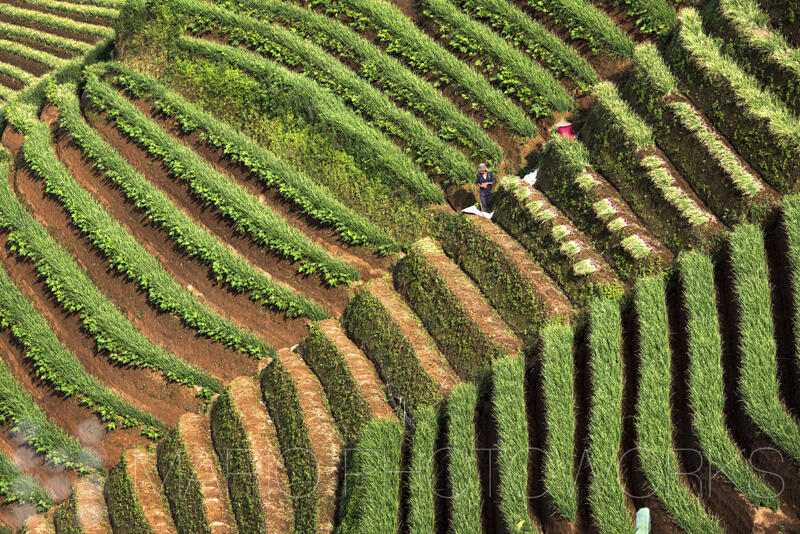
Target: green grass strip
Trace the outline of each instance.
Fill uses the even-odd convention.
[[[470,533],[481,532],[481,511],[482,505],[481,488],[475,448],[475,429],[474,420],[477,401],[477,390],[474,384],[466,383],[457,387],[447,399],[447,434],[449,458],[449,469],[448,474],[452,495],[451,499],[450,532],[459,533]]]
[[[163,160],[165,164],[176,177],[184,181],[203,199],[235,223],[238,230],[248,233],[256,243],[293,262],[299,262],[298,273],[319,273],[322,280],[332,285],[353,281],[359,278],[359,272],[344,261],[334,258],[324,248],[311,242],[307,236],[288,224],[286,220],[257,199],[242,186],[218,172],[200,156],[173,137],[135,107],[132,103],[113,88],[100,80],[94,72],[87,72],[86,89],[93,104],[113,118],[118,128],[133,140],[145,148],[151,157]]]
[[[25,0],[25,4],[44,8],[68,15],[79,15],[85,17],[91,17],[113,19],[117,17],[118,13],[118,9],[88,5],[81,3],[77,3],[54,0]]]
[[[408,502],[408,517],[407,521],[409,534],[431,534],[435,528],[434,494],[437,490],[437,480],[433,462],[435,453],[438,430],[438,417],[436,409],[431,406],[424,406],[414,414],[414,432],[411,441],[411,449],[408,482],[409,493]]]
[[[195,223],[192,218],[173,204],[168,196],[137,172],[94,130],[87,125],[81,117],[78,98],[73,85],[65,84],[53,87],[47,97],[58,107],[60,114],[59,124],[69,132],[70,136],[81,149],[84,156],[118,185],[127,198],[136,206],[146,212],[149,220],[162,228],[178,246],[190,256],[208,266],[214,273],[218,280],[222,280],[236,292],[248,293],[251,299],[271,309],[281,311],[292,317],[303,316],[318,320],[326,317],[324,310],[290,288],[274,280],[266,273],[259,270],[213,235]]]
[[[591,402],[588,427],[589,443],[588,449],[592,475],[589,491],[589,500],[594,524],[601,533],[635,533],[634,519],[626,505],[625,486],[620,473],[618,457],[621,446],[622,428],[623,366],[621,351],[621,321],[619,305],[615,301],[597,300],[590,307],[588,334],[590,357]]]
[[[343,498],[345,502],[342,520],[337,529],[337,533],[350,534],[396,534],[399,530],[400,486],[400,463],[403,438],[403,426],[399,423],[376,418],[366,426],[351,457],[351,462],[347,472]]]
[[[541,368],[545,421],[547,438],[545,446],[544,483],[556,510],[574,524],[577,516],[578,496],[575,483],[574,462],[576,421],[575,416],[574,385],[573,332],[570,326],[555,325],[544,328],[541,335],[542,348],[541,357]]]
[[[221,149],[232,160],[244,166],[257,175],[266,186],[275,188],[282,196],[296,205],[308,216],[333,228],[343,240],[354,245],[363,245],[377,248],[381,253],[399,250],[399,245],[382,230],[335,199],[327,189],[318,185],[308,176],[292,167],[248,137],[191,104],[176,93],[159,84],[152,78],[116,63],[105,63],[104,68],[119,75],[113,83],[129,90],[138,97],[150,100],[159,111],[174,119],[185,132],[196,132],[208,143]]]
[[[423,14],[433,19],[439,27],[439,38],[448,41],[451,47],[460,53],[479,60],[475,67],[483,67],[493,83],[526,107],[528,111],[537,117],[549,116],[553,110],[563,112],[571,110],[575,104],[574,100],[548,70],[531,60],[481,23],[473,19],[459,10],[447,0],[422,0]]]
[[[566,76],[582,91],[587,91],[600,80],[591,66],[578,52],[523,11],[507,0],[456,0],[455,3],[466,13],[475,19],[485,21],[507,40],[544,64],[557,77]]]
[[[47,192],[57,197],[74,223],[109,260],[111,266],[147,292],[150,302],[159,309],[177,315],[186,325],[205,337],[256,358],[270,357],[274,355],[274,349],[253,333],[246,331],[207,308],[190,292],[182,287],[141,244],[136,241],[74,178],[58,159],[50,143],[51,135],[49,126],[36,120],[33,109],[17,106],[10,115],[10,120],[15,127],[25,133],[26,143],[23,148],[26,161],[36,175],[44,181]],[[190,383],[203,385],[216,391],[220,390],[219,386],[205,375],[181,365],[183,378],[193,377]],[[127,342],[114,347],[114,351],[126,351]],[[38,261],[45,260],[52,251],[46,249]],[[106,303],[93,298],[93,304],[100,306]],[[62,291],[57,285],[52,291],[58,296]],[[176,366],[175,358],[165,361]],[[20,218],[17,214],[8,224]],[[131,346],[141,345],[141,340],[135,345],[131,339]],[[28,253],[26,248],[19,252]],[[87,288],[93,285],[84,283]],[[160,367],[166,374],[167,369]]]
[[[774,510],[778,509],[780,502],[777,496],[752,469],[734,442],[725,424],[725,398],[722,361],[722,345],[717,313],[713,266],[709,258],[698,253],[687,253],[680,256],[677,263],[682,288],[683,304],[686,313],[689,363],[689,396],[693,429],[703,454],[712,466],[722,474],[757,507],[768,506]]]
[[[435,87],[414,73],[394,57],[384,53],[381,49],[350,28],[331,18],[301,7],[274,0],[224,0],[219,2],[219,6],[272,22],[279,22],[331,53],[351,61],[358,75],[376,86],[402,106],[413,111],[430,125],[437,128],[439,137],[457,143],[465,148],[475,157],[498,164],[504,157],[503,150],[475,121],[465,115]]]
[[[0,98],[6,101],[9,101],[16,96],[20,92],[11,89],[4,85],[0,84]]]
[[[797,419],[790,414],[780,400],[778,383],[777,350],[771,307],[771,295],[763,233],[758,227],[751,225],[739,225],[730,236],[730,252],[733,275],[733,288],[736,304],[739,310],[739,349],[741,356],[740,382],[738,387],[746,412],[760,430],[776,445],[800,463],[800,427]]]
[[[795,313],[792,319],[795,344],[796,365],[800,369],[800,194],[784,195],[782,206],[782,223],[787,239],[787,258],[788,262],[792,296]]]
[[[526,396],[524,387],[525,369],[525,359],[520,357],[507,357],[497,361],[493,366],[493,381],[492,406],[494,418],[497,425],[498,439],[497,461],[499,470],[499,506],[500,512],[509,532],[539,532],[528,516],[528,430],[525,400]]]
[[[528,5],[553,17],[555,21],[564,25],[569,31],[572,39],[585,40],[594,52],[600,52],[628,59],[632,57],[634,48],[634,41],[627,35],[604,13],[585,0],[527,0]]]
[[[47,510],[53,506],[53,497],[49,491],[41,487],[37,479],[22,472],[5,453],[0,453],[0,495],[4,497],[4,502],[22,504],[34,504],[39,511]]]
[[[5,15],[21,22],[37,24],[56,30],[63,30],[96,37],[103,38],[113,37],[114,33],[112,29],[104,26],[84,23],[55,15],[38,11],[23,9],[7,4],[0,4],[0,15]]]
[[[292,68],[300,67],[304,74],[335,95],[389,137],[398,137],[415,154],[417,162],[431,169],[434,174],[446,174],[451,182],[462,183],[472,175],[475,167],[466,157],[440,138],[419,119],[409,112],[396,106],[386,95],[361,78],[352,70],[313,43],[280,26],[261,23],[249,17],[235,14],[210,4],[193,0],[172,0],[194,18],[191,27],[195,32],[215,31],[227,37],[231,44],[245,44],[250,49]]]
[[[20,82],[25,85],[30,85],[36,81],[36,77],[30,73],[20,68],[10,64],[0,62],[0,74],[4,74]]]
[[[512,131],[527,137],[533,137],[537,135],[536,125],[527,115],[499,90],[492,87],[487,80],[468,65],[446,50],[421,30],[395,6],[383,0],[319,0],[312,3],[323,5],[330,10],[343,10],[358,16],[357,25],[367,25],[377,32],[380,39],[387,44],[387,51],[401,56],[406,64],[421,74],[434,73],[439,79],[438,84],[451,84],[466,99],[477,104],[486,112],[488,120],[484,125],[488,126],[499,120]]]
[[[41,43],[52,47],[59,48],[76,53],[85,53],[92,49],[94,45],[66,38],[46,32],[22,26],[0,21],[0,30],[6,37],[15,37],[27,39]]]
[[[36,62],[53,69],[61,67],[67,64],[68,60],[59,57],[36,49],[25,45],[18,42],[4,39],[0,39],[0,51],[16,55]]]
[[[665,283],[663,277],[642,278],[636,283],[634,304],[638,320],[639,358],[639,385],[636,406],[636,428],[638,452],[644,473],[651,488],[669,513],[687,534],[707,534],[724,532],[717,519],[709,516],[702,503],[681,480],[681,472],[672,438],[671,398],[671,350],[669,342],[669,327],[667,315]]]

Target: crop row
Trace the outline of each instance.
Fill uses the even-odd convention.
[[[527,0],[528,5],[537,10],[551,15],[555,21],[565,26],[570,32],[571,38],[585,40],[594,52],[601,52],[614,56],[625,58],[632,58],[634,43],[623,31],[601,11],[585,0]]]
[[[33,24],[55,30],[61,30],[78,33],[88,37],[103,38],[113,37],[114,33],[112,29],[107,27],[75,21],[71,19],[47,13],[20,8],[10,4],[0,4],[0,15],[28,24]]]
[[[478,399],[477,389],[474,384],[466,383],[453,390],[447,401],[447,434],[449,458],[449,467],[448,472],[449,486],[452,490],[451,501],[450,526],[451,532],[481,532],[481,507],[482,502],[481,487],[475,448],[475,412]]]
[[[8,63],[0,63],[0,73],[20,82],[23,85],[27,86],[35,82],[36,77],[27,71]]]
[[[474,65],[483,69],[493,82],[507,94],[523,104],[526,109],[536,117],[543,117],[551,114],[552,110],[566,112],[574,107],[574,101],[548,70],[531,60],[481,23],[474,20],[459,10],[447,0],[422,0],[423,14],[436,22],[440,39],[448,41],[451,47],[461,54],[478,60]]]
[[[66,38],[61,36],[20,25],[12,24],[4,21],[0,21],[0,30],[5,36],[27,39],[53,47],[63,49],[75,53],[84,53],[89,51],[93,47],[90,44],[75,40]]]
[[[642,469],[653,491],[682,530],[690,534],[707,534],[723,532],[718,520],[708,515],[701,501],[690,491],[681,478],[681,472],[672,437],[671,396],[671,349],[669,341],[669,327],[667,315],[665,282],[663,277],[640,278],[636,285],[634,302],[638,325],[639,352],[638,357],[638,393],[636,403],[636,420],[637,448]]]
[[[48,509],[53,505],[53,498],[49,491],[41,487],[38,481],[34,478],[21,472],[15,463],[4,453],[0,453],[0,493],[3,497],[5,502],[23,504],[34,504],[40,511]]]
[[[382,230],[337,201],[329,192],[303,173],[293,168],[246,136],[189,103],[176,93],[159,84],[152,78],[116,63],[107,63],[103,66],[110,72],[118,75],[112,81],[118,86],[125,88],[138,98],[148,98],[158,111],[174,119],[185,133],[197,132],[208,143],[221,149],[228,158],[244,166],[257,175],[267,187],[274,187],[282,196],[296,205],[308,216],[324,224],[330,225],[348,244],[374,246],[382,253],[397,250],[400,246]]]
[[[455,141],[469,152],[472,157],[478,157],[490,163],[499,164],[504,157],[503,150],[482,130],[478,124],[463,113],[437,89],[391,56],[350,28],[331,18],[291,4],[274,0],[226,0],[218,3],[223,7],[271,22],[279,22],[298,34],[351,64],[359,76],[376,86],[399,104],[414,111],[433,127],[438,128],[438,134],[442,139]]]
[[[34,173],[44,181],[46,191],[57,198],[74,223],[109,260],[111,266],[147,292],[150,302],[159,309],[176,315],[199,334],[257,358],[270,357],[275,350],[253,333],[244,331],[236,325],[207,308],[188,290],[182,287],[144,247],[139,243],[80,185],[56,156],[50,143],[52,133],[47,125],[36,120],[32,109],[20,110],[11,117],[14,126],[25,132],[24,156]],[[82,298],[93,285],[85,276],[79,276],[75,261],[64,262],[64,252],[51,240],[45,240],[34,249],[30,243],[35,234],[31,230],[18,245],[19,253],[34,254],[34,261],[41,270],[57,298],[62,299],[70,311],[85,311],[87,328],[95,321],[106,326],[97,333],[111,329],[110,316],[100,315],[100,310],[111,309],[102,293],[92,291],[91,299]],[[199,384],[216,391],[220,389],[215,380],[156,349],[131,326],[123,337],[107,348],[112,355],[121,354],[122,363],[146,361],[166,374],[170,379],[190,384]],[[31,226],[32,218],[22,216],[22,207],[4,223],[19,231]],[[126,347],[146,348],[147,357],[138,356]],[[44,229],[36,225],[36,234],[45,235]],[[67,293],[64,281],[73,282]],[[57,266],[68,271],[55,271]],[[119,322],[119,311],[114,314]]]
[[[323,280],[332,285],[353,281],[359,277],[358,271],[343,261],[332,257],[324,248],[311,242],[309,238],[287,223],[285,219],[260,202],[242,186],[222,175],[190,148],[174,138],[141,112],[129,101],[110,86],[100,80],[96,73],[88,72],[86,86],[88,95],[92,103],[113,118],[118,128],[148,151],[153,158],[161,159],[173,175],[188,184],[196,194],[233,221],[239,230],[248,233],[257,243],[290,260],[300,262],[299,273],[319,272]]]
[[[423,32],[397,8],[382,0],[319,0],[312,3],[323,7],[331,13],[341,12],[350,18],[355,27],[361,29],[370,28],[377,33],[378,37],[387,47],[387,52],[399,55],[408,66],[424,75],[434,75],[437,79],[436,85],[451,84],[462,97],[481,108],[487,115],[484,125],[488,126],[500,120],[510,131],[530,138],[537,134],[537,127],[529,117],[499,90],[493,88],[479,73],[447,51]]]
[[[344,65],[314,44],[280,26],[261,23],[249,17],[237,15],[203,2],[188,1],[180,4],[193,18],[190,27],[196,32],[215,31],[223,35],[233,44],[245,43],[249,48],[263,55],[271,56],[274,61],[287,64],[290,68],[301,68],[303,72],[369,120],[369,124],[382,131],[390,137],[397,137],[415,153],[417,162],[432,169],[435,174],[446,174],[451,182],[460,183],[472,175],[473,167],[469,160],[426,127],[424,123],[409,112],[398,107],[381,92]],[[441,201],[442,196],[436,185],[408,184],[412,190],[434,201]]]
[[[462,10],[475,19],[485,21],[506,39],[546,65],[555,77],[567,76],[582,91],[587,91],[599,81],[597,74],[585,59],[575,50],[549,31],[545,27],[507,0],[456,0],[456,4],[460,6]]]
[[[635,18],[635,23],[643,33],[652,33],[662,37],[668,35],[676,23],[676,12],[673,6],[666,0],[623,0],[628,7],[627,13],[631,16]]]
[[[78,15],[89,18],[96,18],[115,19],[118,13],[118,9],[81,3],[75,3],[67,1],[51,0],[25,0],[25,4],[46,9],[52,12],[62,13],[66,15]]]
[[[435,531],[435,513],[434,494],[437,490],[437,481],[434,469],[434,458],[436,454],[436,442],[438,434],[438,416],[437,411],[434,407],[428,406],[417,411],[414,418],[414,428],[411,444],[410,460],[408,482],[408,498],[407,505],[408,511],[407,522],[409,534],[428,534]]]
[[[18,42],[4,39],[0,39],[0,51],[7,53],[16,55],[39,63],[52,69],[61,67],[68,61],[57,56],[36,49]]]
[[[325,311],[291,289],[275,281],[267,274],[257,269],[245,259],[234,252],[213,235],[195,223],[193,219],[174,205],[164,193],[131,167],[127,161],[94,130],[81,119],[78,99],[71,84],[53,86],[47,97],[59,108],[60,117],[59,124],[69,132],[70,136],[81,149],[83,154],[100,170],[120,187],[125,196],[136,206],[146,212],[149,220],[161,227],[181,249],[210,268],[219,280],[224,280],[234,291],[248,293],[252,299],[272,309],[283,311],[290,316],[302,316],[318,319],[325,318]]]
[[[717,42],[703,31],[701,17],[692,7],[681,11],[679,15],[680,28],[667,53],[673,67],[687,83],[690,97],[727,137],[735,148],[746,158],[768,183],[781,192],[791,190],[800,174],[800,124],[771,91],[762,89],[756,80],[739,68],[733,59],[723,53]]]
[[[793,194],[784,196],[782,208],[781,226],[786,238],[788,266],[791,289],[791,301],[793,305],[794,315],[791,319],[795,333],[800,331],[800,195]],[[795,336],[795,348],[796,360],[800,365],[800,336]]]
[[[760,477],[756,475],[738,448],[726,426],[721,333],[718,320],[713,267],[711,260],[706,256],[693,252],[682,255],[677,261],[682,297],[682,306],[686,315],[686,324],[689,367],[688,372],[689,405],[692,415],[692,428],[701,450],[711,466],[723,475],[756,506],[767,506],[776,510],[780,502],[775,494]]]

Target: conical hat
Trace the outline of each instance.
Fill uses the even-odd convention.
[[[562,119],[554,125],[557,128],[559,128],[567,126],[571,126],[571,123],[567,121]]]

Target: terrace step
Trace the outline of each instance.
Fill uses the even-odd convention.
[[[55,528],[52,513],[44,513],[42,514],[37,514],[30,517],[26,520],[24,524],[28,534],[55,534]]]
[[[76,505],[77,522],[82,530],[86,534],[111,534],[110,523],[108,515],[102,486],[91,481],[87,480],[81,480],[75,485],[74,490]]]
[[[146,451],[140,448],[133,448],[125,451],[124,455],[129,476],[133,484],[135,495],[140,502],[142,511],[149,527],[155,532],[161,534],[172,534],[177,532],[170,513],[159,475],[157,470],[155,453]]]
[[[293,531],[293,511],[287,474],[281,460],[282,456],[277,446],[278,440],[276,430],[263,406],[261,391],[257,383],[250,377],[238,377],[230,383],[230,395],[233,407],[242,422],[251,454],[260,493],[262,511],[266,519],[268,531],[279,533]]]
[[[391,420],[396,418],[393,408],[387,401],[384,386],[373,364],[367,357],[348,337],[337,321],[333,319],[318,322],[319,329],[334,345],[340,351],[360,389],[363,396],[369,406],[373,416]]]
[[[313,455],[317,462],[318,478],[319,482],[317,488],[319,498],[318,533],[323,534],[333,532],[336,508],[337,474],[340,453],[343,446],[331,414],[325,402],[326,395],[318,379],[302,359],[288,348],[279,349],[277,354],[283,366],[290,375],[297,389],[302,409],[304,422],[309,431]]]
[[[228,504],[227,497],[227,491],[224,485],[224,480],[217,467],[217,460],[210,435],[209,428],[209,420],[207,416],[187,413],[181,416],[178,426],[180,436],[186,447],[190,465],[200,484],[200,491],[205,512],[209,527],[212,534],[227,534],[235,532],[235,521]]]
[[[438,350],[434,341],[422,325],[418,318],[404,300],[393,288],[389,279],[381,277],[372,280],[366,286],[373,296],[384,306],[410,343],[416,355],[426,372],[440,387],[440,393],[444,396],[448,395],[461,381],[451,367],[444,356]]]

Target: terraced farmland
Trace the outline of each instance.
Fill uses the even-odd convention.
[[[745,0],[420,0],[0,0],[0,170],[0,346],[0,533],[337,533],[356,534],[635,533],[637,509],[649,508],[653,533],[800,533],[800,58],[793,2]],[[476,202],[474,172],[482,161],[496,174],[491,219],[459,213]],[[560,120],[571,120],[576,139],[556,132]]]

